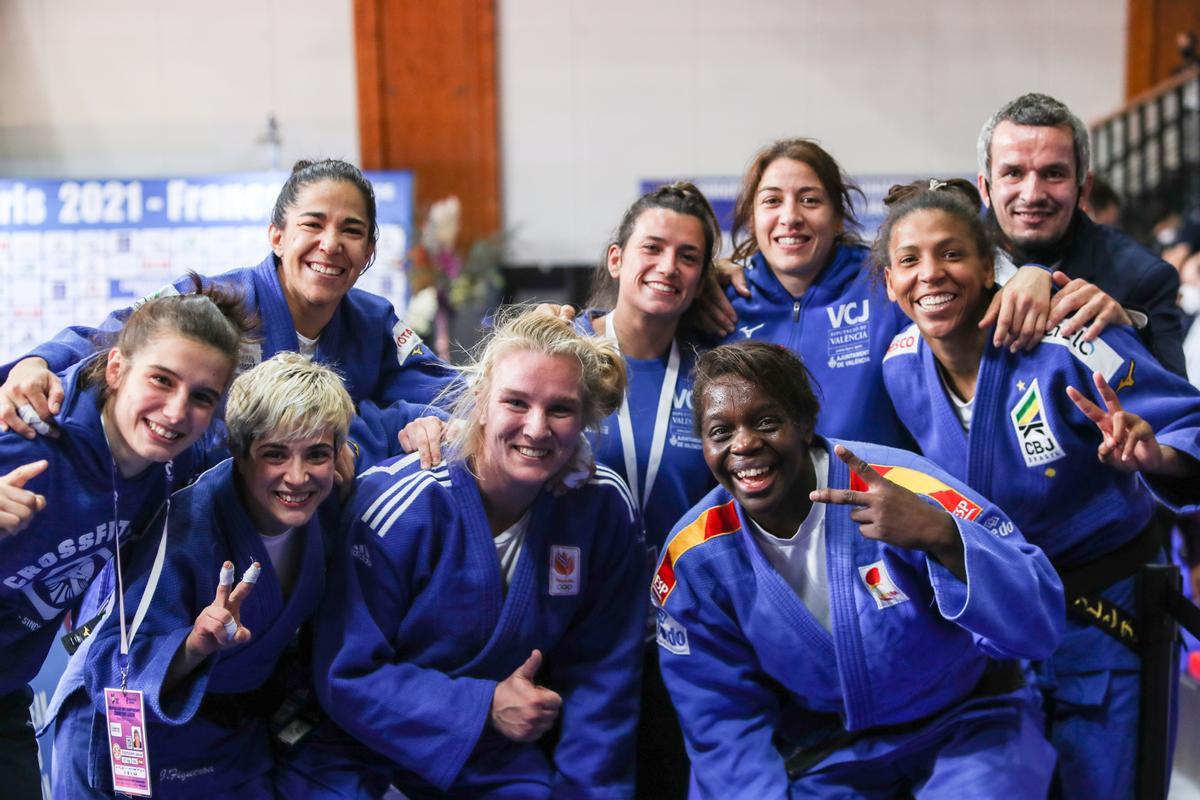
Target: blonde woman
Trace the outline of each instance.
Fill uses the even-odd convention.
[[[384,463],[362,475],[353,500],[343,517],[343,548],[315,627],[315,673],[320,701],[333,720],[374,752],[355,765],[334,765],[335,743],[301,752],[280,792],[285,797],[378,797],[390,782],[410,797],[629,797],[633,792],[632,760],[645,610],[645,572],[639,520],[625,484],[604,466],[583,486],[558,495],[545,489],[571,463],[583,431],[616,410],[625,390],[625,370],[620,354],[609,342],[577,333],[569,323],[535,310],[511,316],[484,344],[451,417],[463,420],[445,465],[422,471],[418,454]],[[536,741],[560,720],[561,735],[550,756]]]

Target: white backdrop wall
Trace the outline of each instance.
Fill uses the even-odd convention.
[[[1001,103],[1026,90],[1043,90],[1062,98],[1086,119],[1111,111],[1122,101],[1126,0],[608,0],[498,0],[502,178],[506,226],[519,230],[512,259],[518,263],[592,262],[643,177],[738,175],[755,148],[782,135],[808,135],[822,140],[851,173],[972,172],[974,139],[983,120]],[[351,0],[104,0],[0,0],[0,175],[31,178],[202,173],[269,168],[271,151],[259,141],[271,112],[282,124],[282,166],[310,154],[358,158]]]
[[[270,146],[260,142],[269,113],[277,117],[282,133],[281,166],[286,169],[299,157],[335,156],[357,161],[359,156],[351,0],[202,0],[0,0],[0,177],[146,176],[263,170],[272,168]]]
[[[1070,105],[1085,121],[1115,109],[1123,99],[1127,16],[1125,0],[700,0],[499,0],[501,139],[506,225],[518,229],[514,262],[594,262],[625,207],[636,195],[639,178],[739,175],[756,148],[778,137],[801,135],[819,138],[851,174],[910,172],[943,174],[975,172],[974,143],[983,121],[1004,102],[1026,91],[1047,91]]]

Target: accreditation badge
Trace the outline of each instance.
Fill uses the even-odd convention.
[[[150,772],[144,718],[143,695],[141,691],[106,687],[104,691],[106,724],[114,792],[141,797],[151,797]]]

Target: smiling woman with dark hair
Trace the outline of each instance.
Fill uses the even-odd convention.
[[[781,346],[750,342],[715,348],[697,360],[694,409],[707,464],[721,484],[678,522],[650,589],[658,608],[660,657],[666,683],[680,716],[697,786],[706,798],[889,796],[1014,798],[1045,796],[1054,754],[1041,733],[1042,717],[1014,659],[1044,657],[1061,635],[1062,589],[1045,555],[1024,541],[999,509],[924,459],[894,448],[822,439],[813,432],[819,408],[801,361]]]

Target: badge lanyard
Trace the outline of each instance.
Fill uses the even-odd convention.
[[[678,344],[673,338],[666,372],[660,392],[647,467],[646,481],[639,510],[644,510],[648,504],[662,459],[669,425],[670,408],[680,368],[680,356]],[[628,389],[618,412],[618,420],[626,469],[626,474],[636,500],[638,480],[637,455],[629,407]],[[613,310],[605,316],[605,336],[620,348],[616,334]]]
[[[128,631],[126,625],[120,532],[119,497],[115,459],[111,459],[111,472],[113,507],[114,564],[117,577],[117,602],[120,632],[120,653],[118,661],[120,672],[120,688],[104,688],[107,742],[114,792],[134,796],[151,797],[150,770],[148,759],[148,736],[142,691],[127,689],[130,644],[146,614],[165,560],[171,489],[173,482],[173,461],[165,463],[166,491],[163,532],[148,582]]]

